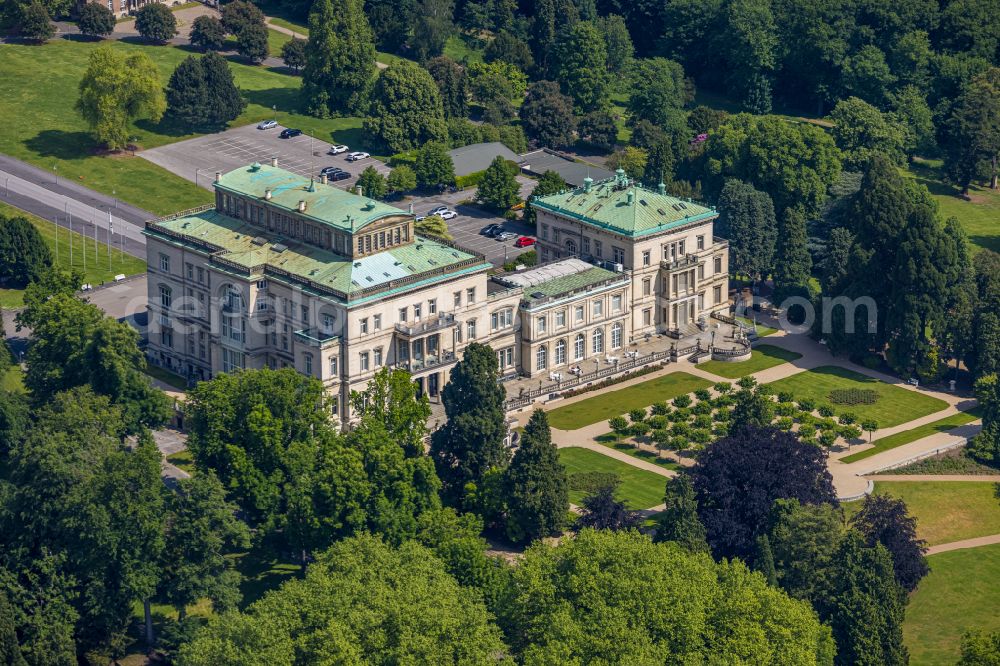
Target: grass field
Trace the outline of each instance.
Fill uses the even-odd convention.
[[[51,250],[55,265],[67,268],[72,267],[83,272],[84,282],[97,285],[103,282],[112,280],[115,275],[122,273],[129,275],[146,272],[146,263],[142,260],[113,250],[109,262],[106,245],[99,243],[95,252],[93,239],[57,226],[54,223],[29,214],[6,204],[0,202],[0,215],[8,217],[21,216],[29,219],[40,232]],[[23,305],[23,289],[0,289],[0,308],[15,308]]]
[[[145,373],[174,388],[181,391],[186,391],[188,388],[186,380],[184,377],[159,366],[148,364],[145,369]]]
[[[166,456],[166,460],[177,467],[189,473],[193,473],[195,467],[193,457],[189,450],[183,450]]]
[[[735,379],[792,361],[801,358],[801,354],[771,345],[761,345],[753,349],[750,360],[740,362],[731,362],[711,361],[698,365],[699,369],[726,378]]]
[[[955,663],[959,660],[961,635],[968,629],[980,629],[993,632],[1000,631],[1000,585],[995,584],[1000,577],[1000,545],[991,545],[942,553],[928,557],[931,571],[910,598],[903,629],[905,643],[910,653],[910,665],[915,666],[932,666]]]
[[[576,447],[559,449],[559,455],[568,475],[583,472],[603,472],[616,474],[621,481],[617,489],[616,496],[619,500],[627,502],[631,509],[645,509],[662,503],[665,491],[666,477],[640,469],[590,450]],[[577,505],[584,496],[585,492],[570,490],[570,502]]]
[[[941,179],[941,160],[929,160],[917,159],[904,173],[927,187],[939,205],[940,214],[943,220],[953,216],[960,221],[975,248],[984,248],[1000,252],[1000,191],[995,191],[975,185],[970,187],[969,200],[958,197],[959,191]]]
[[[468,63],[482,62],[482,50],[483,46],[473,37],[463,34],[452,34],[448,39],[445,45],[444,51],[444,55],[456,61],[461,62],[467,59]]]
[[[19,365],[14,364],[5,372],[0,375],[0,389],[7,391],[24,392],[23,377],[23,373]]]
[[[918,537],[926,540],[930,546],[1000,533],[1000,500],[997,496],[997,484],[989,481],[892,481],[888,482],[876,482],[874,493],[892,495],[905,501],[910,514],[916,517]],[[849,517],[860,509],[862,502],[844,503],[845,512]]]
[[[893,427],[946,408],[947,404],[942,400],[920,393],[884,383],[856,372],[835,366],[823,366],[770,383],[775,392],[790,391],[797,399],[812,398],[819,404],[829,404],[838,415],[847,412],[857,415],[860,421],[871,418],[877,419],[880,428]],[[832,404],[828,396],[833,389],[873,389],[879,394],[875,404],[845,405]]]
[[[756,330],[758,337],[764,337],[769,336],[777,332],[777,329],[765,325],[757,322],[756,326]],[[737,317],[737,320],[752,328],[754,327],[754,320],[743,317]]]
[[[903,445],[931,435],[948,431],[960,426],[965,425],[982,417],[978,410],[972,410],[967,412],[961,412],[918,427],[875,440],[873,448],[850,455],[840,459],[843,463],[852,463],[869,457],[887,450]]]
[[[710,387],[712,382],[683,372],[674,372],[661,377],[618,389],[611,387],[598,390],[594,396],[553,410],[548,413],[549,422],[551,427],[563,430],[573,430],[623,414],[632,409],[648,407],[656,402],[671,399],[679,395],[689,393],[697,389]]]
[[[89,129],[73,108],[80,78],[97,43],[56,39],[42,46],[5,44],[0,62],[0,116],[5,118],[4,132],[0,133],[0,151],[102,192],[162,215],[211,201],[211,193],[135,155],[99,156]],[[360,118],[317,119],[298,113],[300,77],[233,61],[231,65],[235,80],[249,103],[246,110],[230,126],[246,125],[273,116],[272,106],[277,108],[279,123],[298,127],[319,139],[366,149]],[[189,127],[181,127],[167,118],[157,123],[139,120],[132,129],[136,144],[144,149],[196,136]],[[142,45],[120,42],[101,42],[124,52],[144,51],[155,62],[164,85],[177,64],[192,52],[182,47]]]
[[[672,459],[664,458],[660,457],[656,452],[646,449],[638,449],[630,443],[626,442],[618,442],[617,436],[612,432],[596,437],[595,441],[603,446],[626,454],[637,459],[655,464],[666,469],[675,470],[680,468],[680,465]]]

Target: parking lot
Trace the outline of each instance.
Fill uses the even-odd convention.
[[[343,189],[350,189],[363,169],[372,165],[385,176],[390,172],[389,166],[372,157],[358,162],[346,162],[345,154],[327,155],[330,144],[304,134],[290,139],[279,139],[281,126],[268,130],[257,130],[254,124],[139,152],[142,157],[210,191],[215,171],[227,172],[255,162],[268,163],[272,157],[277,157],[279,166],[302,176],[318,176],[320,169],[329,166],[337,166],[351,173],[351,178],[330,184]],[[498,266],[532,248],[515,248],[516,238],[501,242],[480,234],[480,230],[490,224],[502,224],[506,230],[521,235],[533,235],[534,229],[518,221],[510,222],[466,202],[474,198],[475,189],[441,193],[429,196],[409,196],[389,202],[405,210],[412,204],[414,213],[420,216],[441,205],[447,206],[459,214],[447,224],[458,245],[481,253]],[[518,176],[521,198],[528,197],[536,182],[524,176]]]
[[[209,190],[216,171],[226,172],[255,162],[268,163],[277,156],[279,166],[302,176],[318,176],[320,169],[329,166],[337,166],[350,173],[352,177],[332,184],[343,189],[350,189],[363,169],[372,165],[385,176],[390,170],[382,161],[370,158],[357,162],[346,162],[346,154],[326,155],[331,145],[304,134],[288,139],[278,138],[283,126],[267,130],[258,130],[254,124],[139,152],[140,156],[180,176]]]

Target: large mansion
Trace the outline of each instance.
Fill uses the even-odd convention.
[[[415,233],[413,214],[283,170],[274,161],[216,175],[214,205],[147,223],[150,361],[196,380],[243,368],[293,367],[324,382],[344,423],[351,419],[349,400],[383,366],[408,368],[422,391],[436,397],[465,346],[474,341],[489,344],[496,352],[502,374],[543,377],[620,353],[631,343],[658,333],[678,334],[712,312],[727,308],[727,243],[712,236],[714,211],[629,182],[621,171],[613,178],[536,200],[540,266],[498,275],[485,257],[445,240]]]

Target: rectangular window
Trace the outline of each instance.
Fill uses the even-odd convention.
[[[369,370],[369,352],[361,352],[359,356],[360,362],[360,371],[364,372]]]
[[[623,248],[613,246],[612,249],[613,255],[613,259],[614,263],[624,264],[624,257],[625,253]]]
[[[312,355],[306,352],[303,356],[303,360],[304,370],[305,374],[310,375],[312,374]]]
[[[702,251],[705,247],[705,235],[699,235],[696,239],[697,249]]]
[[[698,265],[697,272],[697,279],[702,280],[705,278],[705,273],[704,266],[703,262]]]
[[[642,261],[644,266],[649,266],[651,262],[651,254],[649,250],[647,250],[642,252]]]
[[[267,279],[257,280],[257,289],[262,290],[266,290],[268,286]]]
[[[722,289],[721,285],[714,286],[714,294],[713,292],[714,300],[714,304],[720,304],[722,301]]]
[[[407,322],[408,308],[404,307],[399,309],[399,321],[402,322]]]
[[[381,330],[381,314],[374,314],[373,317],[373,322],[374,330],[378,331]]]
[[[612,312],[620,312],[622,308],[622,295],[613,295],[611,303],[612,303]]]
[[[592,313],[595,318],[603,316],[603,300],[596,300],[592,302]]]
[[[497,352],[498,365],[502,369],[509,367],[513,365],[513,347],[504,349]]]
[[[168,255],[160,253],[159,258],[159,264],[161,272],[170,273],[170,258]]]
[[[305,305],[301,305],[301,319],[302,323],[308,325],[309,321],[309,307]]]
[[[583,237],[581,242],[582,244],[582,254],[590,254],[590,239],[587,237]]]
[[[549,228],[548,224],[542,224],[541,227],[541,237],[544,239],[548,239],[548,230]]]
[[[714,258],[714,274],[720,274],[723,272],[722,267],[722,256],[718,256]]]
[[[186,271],[186,275],[187,279],[192,280],[194,279],[194,269],[193,264],[189,263],[185,263]]]
[[[644,278],[642,284],[642,293],[645,297],[651,294],[651,278]]]
[[[574,319],[576,323],[582,323],[584,320],[584,306],[580,305],[575,307]]]
[[[363,335],[368,333],[368,318],[363,318],[359,320],[360,329],[360,333]]]
[[[476,320],[471,320],[467,322],[467,340],[474,340],[476,337]]]
[[[537,318],[537,333],[541,334],[545,333],[546,329],[546,318],[543,316]]]
[[[422,315],[422,304],[413,304],[413,316],[415,321],[419,321]]]
[[[461,306],[461,293],[460,291],[456,291],[453,295],[454,307],[458,308],[459,307]]]
[[[373,353],[373,358],[375,367],[381,367],[383,363],[383,353],[382,348],[376,348]]]
[[[505,309],[491,314],[491,326],[492,330],[497,330],[512,327],[513,311],[509,309]]]
[[[168,328],[162,328],[161,331],[161,345],[165,347],[172,348],[173,344],[173,333],[172,329]]]
[[[436,299],[429,299],[427,303],[428,307],[428,315],[432,315],[436,314]]]
[[[476,301],[476,289],[474,287],[466,289],[466,300],[467,304],[474,304]]]
[[[651,308],[647,308],[643,310],[643,325],[648,327],[651,323]]]
[[[678,254],[681,256],[685,255],[685,245],[686,241],[682,240],[678,242]]]
[[[160,306],[168,310],[171,306],[172,298],[172,293],[170,288],[164,285],[159,285],[160,301]]]
[[[197,282],[200,283],[204,283],[204,270],[202,267],[198,267],[197,270]]]
[[[336,377],[338,373],[338,357],[331,357],[329,360],[330,376]]]
[[[222,368],[223,372],[231,372],[235,370],[243,369],[245,366],[245,358],[243,353],[224,348],[222,350]]]
[[[555,243],[559,243],[560,239],[560,231],[562,231],[558,228],[554,228],[553,231],[553,242]]]
[[[594,244],[594,253],[597,258],[603,258],[602,247],[602,242],[595,239]]]
[[[565,327],[566,323],[566,310],[560,310],[555,313],[555,324],[556,328],[561,328]]]
[[[322,313],[322,328],[324,332],[328,334],[332,332],[334,317],[327,313]]]

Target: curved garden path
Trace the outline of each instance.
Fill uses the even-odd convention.
[[[943,552],[955,550],[972,548],[1000,543],[1000,534],[994,534],[985,536],[968,539],[932,546],[927,549],[926,555],[932,555]]]

